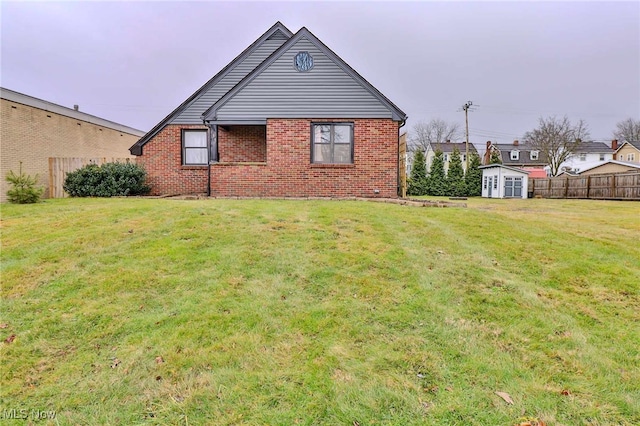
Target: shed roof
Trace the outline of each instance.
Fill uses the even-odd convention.
[[[506,169],[512,171],[528,175],[530,172],[526,170],[519,168],[503,165],[505,164],[499,164],[495,163],[493,164],[483,165],[478,167],[479,169],[500,168]]]

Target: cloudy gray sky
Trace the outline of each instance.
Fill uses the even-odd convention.
[[[148,131],[278,20],[294,32],[305,26],[409,115],[407,131],[418,121],[439,118],[464,125],[463,103],[470,100],[478,106],[469,116],[471,141],[482,146],[486,140],[508,143],[536,126],[539,117],[554,115],[587,120],[593,140],[610,140],[616,123],[628,117],[640,119],[640,2],[321,2],[246,3],[240,2],[1,2],[1,86],[69,107],[79,104],[82,111]]]

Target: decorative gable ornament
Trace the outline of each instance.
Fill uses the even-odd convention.
[[[301,72],[305,72],[311,70],[314,65],[313,57],[306,51],[302,51],[297,54],[294,58],[294,65],[297,71]]]

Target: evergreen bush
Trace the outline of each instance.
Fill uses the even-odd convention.
[[[465,176],[466,196],[480,196],[482,192],[482,171],[479,167],[481,164],[480,157],[474,153],[470,155],[469,168],[466,173]]]
[[[446,177],[444,169],[444,164],[443,151],[437,150],[431,166],[429,176],[427,180],[428,188],[428,195],[437,196],[445,196],[447,192],[447,186]]]
[[[143,195],[148,193],[151,189],[146,183],[146,171],[139,165],[132,163],[117,163],[106,163],[101,166],[90,164],[68,174],[63,185],[64,190],[72,197],[102,197]]]
[[[460,197],[466,195],[466,191],[464,179],[464,170],[462,164],[460,153],[457,147],[455,147],[450,159],[449,167],[446,178],[447,187],[447,191],[446,195],[451,196]]]
[[[8,190],[7,194],[9,203],[22,204],[26,204],[37,203],[44,192],[44,188],[37,186],[38,179],[38,175],[33,176],[33,177],[22,172],[22,162],[20,162],[19,173],[17,174],[10,170],[5,179],[11,184],[12,188]]]
[[[426,163],[424,153],[419,149],[415,151],[410,176],[407,183],[407,195],[426,195],[427,191]]]

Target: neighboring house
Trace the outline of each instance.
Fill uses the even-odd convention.
[[[580,143],[578,147],[574,151],[560,166],[559,171],[567,170],[573,173],[579,173],[583,170],[593,167],[613,159],[614,152],[613,143],[611,147],[605,143],[601,142],[589,142],[585,141]]]
[[[614,160],[622,161],[630,163],[640,163],[640,142],[636,141],[632,142],[628,141],[623,142],[618,148],[617,146],[617,142],[618,141],[614,140],[616,148],[611,147],[615,150],[614,155]]]
[[[582,170],[578,174],[579,176],[599,174],[625,173],[626,172],[640,172],[640,163],[636,163],[626,162],[615,160],[608,160],[608,161],[598,164]]]
[[[130,158],[128,147],[142,136],[144,132],[79,111],[77,107],[72,109],[0,87],[1,109],[1,134],[2,148],[0,158],[0,201],[6,201],[10,186],[5,178],[10,170],[17,174],[22,161],[22,171],[30,175],[39,175],[39,183],[45,187],[45,197],[49,197],[49,157],[115,158]]]
[[[397,197],[399,189],[399,128],[403,126],[407,117],[403,112],[304,27],[294,34],[278,22],[129,149],[147,170],[153,194],[207,193],[212,196],[271,197],[337,197],[350,196],[373,197]]]
[[[521,144],[517,139],[511,144],[497,144],[487,141],[486,146],[486,150],[483,159],[483,165],[489,164],[489,160],[493,151],[498,151],[503,165],[517,168],[522,167],[542,169],[549,165],[545,154],[533,148],[527,144]]]
[[[528,194],[528,178],[529,172],[518,168],[497,164],[484,165],[479,167],[483,171],[482,190],[482,197],[489,198],[527,198]]]
[[[466,143],[453,143],[448,141],[445,143],[433,143],[428,144],[425,154],[427,172],[429,172],[437,151],[441,151],[443,153],[444,169],[447,173],[451,160],[451,156],[453,153],[455,148],[457,147],[460,154],[463,169],[466,173]],[[469,143],[469,155],[478,154],[477,150],[473,144]]]

